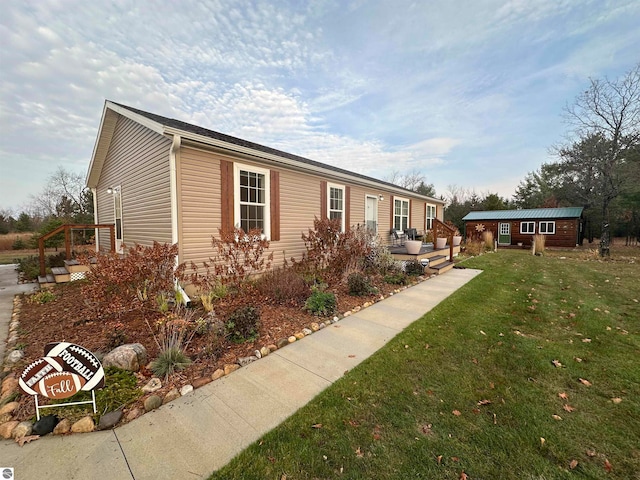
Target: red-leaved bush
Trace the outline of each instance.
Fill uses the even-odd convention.
[[[79,257],[80,262],[91,267],[86,276],[87,281],[82,287],[82,293],[86,301],[92,308],[96,317],[117,316],[125,312],[140,309],[157,310],[159,297],[169,298],[173,296],[175,280],[183,275],[184,266],[176,266],[175,261],[179,246],[154,242],[152,247],[137,245],[127,249],[124,257],[116,253],[97,253],[93,264],[88,256]]]
[[[212,235],[212,244],[215,254],[209,258],[209,262],[203,262],[203,269],[191,261],[192,272],[189,277],[190,282],[204,292],[211,292],[220,284],[229,284],[238,288],[250,275],[259,273],[270,268],[273,258],[272,252],[265,259],[264,255],[269,246],[269,242],[262,237],[260,230],[252,229],[246,234],[242,228],[236,228],[231,231],[224,231],[219,228],[219,239]]]
[[[340,223],[338,219],[319,219],[315,217],[314,222],[314,230],[309,229],[308,234],[301,234],[306,250],[301,261],[297,262],[292,258],[292,262],[295,266],[304,270],[309,270],[313,273],[323,273],[340,280],[346,272],[359,270],[363,268],[365,260],[371,253],[373,247],[369,240],[370,236],[365,234],[364,227],[354,227],[344,232],[340,231]]]

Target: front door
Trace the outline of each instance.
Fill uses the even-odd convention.
[[[371,196],[366,196],[366,205],[365,220],[367,228],[374,233],[377,233],[378,219],[377,197]]]
[[[511,245],[510,223],[499,223],[499,236],[498,241],[499,245]]]

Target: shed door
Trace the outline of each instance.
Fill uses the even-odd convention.
[[[499,245],[511,245],[510,223],[499,223],[499,236],[498,241]]]

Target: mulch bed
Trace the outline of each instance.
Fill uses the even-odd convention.
[[[117,318],[107,318],[95,319],[91,310],[85,303],[78,282],[58,285],[52,289],[56,299],[43,304],[31,301],[27,295],[22,302],[18,344],[24,345],[25,359],[15,366],[14,372],[18,377],[27,364],[43,356],[44,346],[49,342],[66,341],[80,345],[94,352],[107,353],[113,348],[109,343],[118,324],[124,325],[125,337],[123,343],[140,343],[147,349],[148,361],[155,359],[159,350],[152,333],[156,323],[164,317],[159,311],[149,312],[132,311],[124,313]],[[166,381],[162,378],[163,388],[154,393],[161,396],[173,388],[180,388],[198,378],[208,376],[226,364],[236,363],[238,358],[253,355],[256,350],[302,331],[314,322],[323,322],[327,317],[316,317],[303,310],[301,305],[276,305],[252,292],[244,296],[251,298],[251,305],[259,307],[260,315],[259,337],[254,341],[240,344],[225,341],[222,351],[214,356],[201,354],[206,348],[207,336],[194,336],[186,352],[193,362],[189,367],[173,375]],[[371,282],[378,290],[376,294],[356,297],[350,296],[346,285],[341,284],[331,288],[338,300],[338,312],[344,313],[367,302],[373,302],[395,290],[399,286],[386,284],[379,276],[370,278]],[[26,420],[35,416],[35,407],[32,397],[22,394],[19,399],[20,405],[15,419]],[[220,301],[215,308],[217,316],[224,322],[230,310],[240,302],[246,304],[246,297]],[[145,366],[136,375],[139,387],[144,386],[154,374]],[[127,406],[125,413],[134,408],[142,408],[143,397],[137,403]],[[195,317],[207,315],[201,307],[196,306]]]

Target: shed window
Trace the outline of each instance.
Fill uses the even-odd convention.
[[[340,221],[341,231],[345,231],[345,190],[344,186],[332,185],[328,185],[328,206],[327,210],[329,219],[337,219]]]
[[[405,231],[408,227],[409,205],[409,200],[398,198],[394,198],[394,229],[398,231]]]
[[[555,222],[551,221],[542,221],[540,222],[539,223],[539,233],[542,234],[555,234]]]
[[[269,180],[270,176],[268,170],[236,164],[234,173],[235,193],[234,197],[236,200],[234,207],[235,224],[247,232],[253,229],[259,229],[265,237],[269,238],[270,228],[269,195],[270,197]]]
[[[535,234],[535,222],[531,221],[532,222],[521,222],[520,225],[520,233],[523,234]]]

